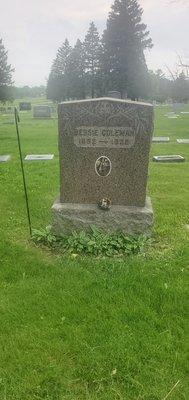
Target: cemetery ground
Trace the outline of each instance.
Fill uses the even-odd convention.
[[[189,262],[189,186],[189,145],[176,143],[176,138],[189,138],[189,115],[183,115],[177,119],[169,119],[164,116],[170,108],[156,107],[155,136],[170,136],[170,143],[154,143],[152,147],[151,160],[153,155],[182,154],[186,159],[186,163],[162,164],[150,162],[148,190],[152,199],[155,215],[154,244],[143,253],[137,256],[114,258],[97,258],[54,254],[45,248],[36,246],[29,238],[15,128],[6,117],[0,116],[0,154],[11,154],[11,160],[0,164],[0,346],[0,399],[5,400],[85,400],[167,400],[187,400],[189,396],[187,377],[188,369],[186,357],[187,293],[187,270]],[[59,191],[59,170],[57,140],[57,119],[45,120],[32,119],[32,112],[22,112],[20,127],[23,155],[55,153],[52,161],[24,162],[30,202],[32,227],[40,229],[51,223],[51,207]]]

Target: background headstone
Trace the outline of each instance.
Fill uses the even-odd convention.
[[[31,111],[31,107],[32,109],[31,104],[30,102],[20,102],[19,105],[19,110],[22,111]]]
[[[153,137],[152,141],[156,143],[165,143],[170,141],[170,138],[168,137]]]
[[[37,161],[52,160],[54,158],[54,154],[34,154],[30,155],[27,155],[25,158],[26,161]]]
[[[51,110],[50,106],[46,105],[35,105],[37,106],[33,106],[33,117],[36,118],[51,118]]]
[[[179,116],[179,114],[175,114],[175,112],[168,112],[168,113],[164,115],[166,117],[170,119],[173,118],[173,119],[177,119]]]
[[[189,144],[189,139],[177,139],[177,142],[180,144]]]
[[[176,119],[180,116],[179,115],[175,115],[177,114],[173,115],[168,115],[168,119]]]
[[[158,162],[181,162],[185,161],[185,158],[180,155],[164,155],[162,156],[155,156],[153,157],[153,161]]]
[[[11,157],[9,156],[11,155],[0,155],[0,162],[5,162],[9,161]]]

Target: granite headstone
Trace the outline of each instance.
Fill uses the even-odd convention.
[[[33,117],[36,118],[51,118],[51,110],[50,106],[46,105],[37,105],[33,107]]]
[[[57,232],[75,229],[88,229],[92,223],[106,230],[113,230],[120,229],[128,233],[144,232],[150,229],[153,219],[153,213],[150,201],[146,196],[146,191],[148,174],[149,154],[153,130],[153,106],[149,104],[109,98],[102,98],[60,103],[58,111],[59,123],[60,182],[60,199],[53,205],[54,219],[54,228]],[[105,212],[98,206],[108,199],[111,204],[109,211]]]
[[[153,137],[152,141],[155,143],[166,143],[170,141],[170,138],[168,137]]]
[[[30,154],[32,155],[27,155],[25,158],[26,161],[43,161],[52,160],[54,158],[54,154]]]
[[[0,155],[0,163],[9,161],[11,157],[9,156],[11,155]]]
[[[189,144],[189,139],[177,139],[177,143],[182,144]]]
[[[155,156],[153,157],[153,161],[158,162],[163,162],[167,163],[172,162],[170,163],[179,162],[184,162],[185,160],[185,158],[183,156],[179,155],[162,155],[160,156]]]
[[[31,111],[31,103],[29,102],[20,102],[19,105],[19,110],[22,111]]]

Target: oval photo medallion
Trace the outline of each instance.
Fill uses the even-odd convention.
[[[111,172],[112,166],[111,162],[109,158],[105,156],[102,156],[98,158],[95,163],[95,170],[97,174],[98,175],[102,177],[107,177]]]

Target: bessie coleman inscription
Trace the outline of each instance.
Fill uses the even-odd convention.
[[[84,126],[76,129],[76,135],[74,135],[74,144],[78,147],[96,147],[119,148],[130,148],[134,146],[135,140],[135,133],[132,127],[97,127],[93,126],[93,127]]]

